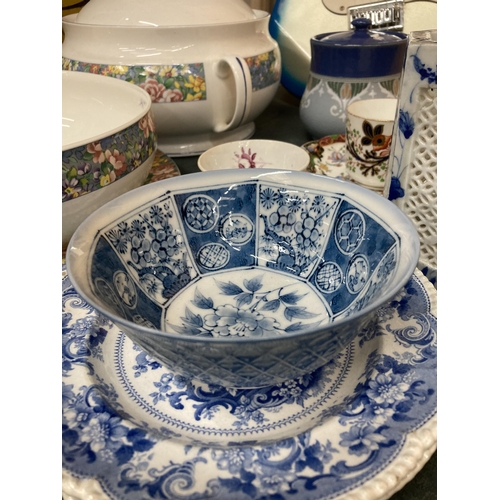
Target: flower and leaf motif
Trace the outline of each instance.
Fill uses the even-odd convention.
[[[387,96],[394,97],[398,95],[400,78],[392,79],[379,82],[355,81],[336,80],[333,78],[329,78],[323,75],[319,78],[316,76],[310,75],[306,84],[306,92],[309,93],[318,86],[325,83],[330,91],[336,96],[342,100],[349,102],[355,98],[365,98],[365,96],[376,91],[380,94],[381,90]]]
[[[247,152],[242,146],[241,153],[234,153],[235,158],[240,169],[251,168],[257,168],[256,161],[257,152],[252,153],[251,147],[250,149],[249,147]]]
[[[203,315],[192,311],[186,305],[181,327],[170,322],[169,326],[175,331],[182,334],[206,337],[245,337],[258,338],[284,335],[315,327],[320,322],[304,322],[320,315],[312,311],[308,308],[309,303],[301,304],[306,294],[298,293],[295,289],[298,284],[284,285],[263,289],[262,276],[256,276],[250,279],[242,279],[242,285],[229,281],[212,280],[225,300],[222,304],[216,304],[213,298],[203,295],[198,288],[195,289],[191,303],[199,310],[203,311]]]
[[[275,386],[256,389],[232,389],[219,386],[210,386],[204,388],[183,376],[170,373],[163,373],[158,381],[153,382],[154,389],[149,395],[154,406],[166,401],[173,409],[186,411],[185,405],[191,404],[194,411],[194,418],[197,422],[203,419],[212,420],[222,408],[228,410],[235,419],[231,424],[235,429],[242,429],[252,424],[262,425],[271,421],[266,416],[273,411],[277,412],[281,406],[295,404],[303,407],[305,401],[318,393],[330,379],[324,375],[324,371],[321,367],[314,372],[294,380],[289,380]]]
[[[81,458],[88,463],[98,463],[119,466],[126,464],[135,456],[148,451],[154,447],[155,441],[149,439],[145,431],[138,428],[131,428],[123,424],[123,418],[108,406],[95,386],[82,386],[77,389],[71,384],[63,384],[63,407],[65,408],[62,429],[62,437],[63,451],[66,461],[70,464]]]
[[[91,143],[66,150],[62,152],[62,203],[74,199],[102,188],[118,180],[139,167],[156,151],[156,138],[155,127],[151,112],[148,112],[143,118],[120,132]]]
[[[200,63],[168,65],[112,65],[81,62],[62,57],[62,69],[92,73],[117,78],[137,85],[144,89],[151,97],[153,103],[168,103],[198,101],[207,99],[204,64]]]
[[[89,374],[80,361],[84,358],[94,359],[94,348],[86,348],[82,342],[82,357],[69,356],[64,346],[77,336],[90,341],[97,328],[91,327],[86,335],[82,331],[85,320],[96,315],[83,301],[79,301],[68,279],[63,282],[63,313],[65,324],[63,331],[63,375],[67,375],[62,387],[62,425],[63,465],[67,470],[95,478],[106,477],[106,489],[113,497],[130,500],[139,500],[146,497],[162,499],[177,498],[180,490],[184,499],[195,500],[211,497],[262,500],[266,499],[281,500],[303,497],[315,489],[318,499],[352,489],[366,481],[392,461],[399,451],[407,433],[418,427],[435,412],[436,403],[435,382],[435,330],[432,335],[407,336],[405,345],[393,340],[388,328],[387,343],[382,352],[373,351],[368,360],[370,376],[361,383],[356,398],[341,409],[325,408],[327,430],[323,432],[318,428],[269,445],[257,446],[233,446],[222,449],[199,445],[185,445],[147,431],[124,419],[121,402],[110,385],[96,376]],[[434,316],[428,312],[428,296],[419,281],[414,278],[379,314],[393,330],[403,330],[406,322],[417,316],[426,316],[429,324]],[[156,386],[157,397],[172,398],[171,405],[181,402],[177,394],[184,392],[197,399],[200,418],[217,418],[210,408],[210,397],[217,393],[190,392],[190,381],[173,377],[160,380],[161,385]],[[267,397],[281,398],[282,403],[300,402],[299,398],[315,387],[314,373],[309,380],[300,380],[299,388],[285,385],[268,389]],[[235,425],[244,426],[254,416],[258,418],[258,408],[250,414],[242,393],[226,391],[224,397],[230,407],[242,407],[248,414],[237,418]],[[415,349],[429,356],[416,362],[413,354]],[[109,328],[101,323],[102,331],[97,337],[104,338]],[[138,365],[150,365],[149,361],[136,358]]]
[[[219,474],[207,484],[223,497],[233,494],[235,498],[263,499],[270,498],[281,500],[299,495],[302,487],[308,492],[327,478],[334,482],[336,488],[348,487],[351,481],[357,481],[367,473],[384,457],[388,457],[399,445],[400,438],[394,429],[417,421],[418,408],[426,406],[435,396],[435,390],[418,377],[412,364],[398,361],[389,355],[375,356],[374,371],[371,377],[360,389],[359,394],[351,403],[328,416],[337,418],[340,428],[337,441],[315,439],[315,431],[303,433],[295,438],[286,439],[270,445],[258,447],[238,447],[222,449],[198,448],[189,445],[183,448],[187,459],[197,450],[196,457],[214,463]],[[207,393],[192,394],[188,395],[199,402],[197,415],[207,418],[217,418],[208,408]],[[237,415],[238,419],[233,425],[245,425],[249,418],[261,418],[258,409],[249,414]],[[217,404],[224,404],[229,407],[238,402],[238,394],[232,397],[226,391],[224,400],[221,394]],[[155,476],[155,484],[167,484],[168,474]],[[174,391],[169,396],[173,398],[172,403],[179,403],[177,396],[183,393]],[[243,413],[248,407],[241,397],[239,407]],[[173,379],[165,380],[164,388],[174,386]],[[280,388],[268,389],[268,394],[279,394]],[[185,387],[184,381],[176,380],[180,387]],[[211,393],[216,401],[218,394]],[[191,458],[184,463],[193,463]],[[286,404],[290,399],[285,399],[282,403]],[[331,412],[329,407],[324,414]]]
[[[381,182],[385,182],[385,174],[390,153],[392,139],[391,130],[388,135],[384,133],[385,124],[378,124],[374,125],[368,120],[362,121],[362,133],[355,127],[351,124],[348,118],[346,126],[349,133],[346,137],[346,148],[350,155],[354,158],[355,162],[346,162],[346,168],[354,172],[359,167],[362,175],[366,177],[377,177]]]
[[[123,420],[126,416],[115,390],[95,373],[93,359],[102,361],[102,345],[112,323],[99,315],[77,295],[77,294],[66,276],[63,280],[62,374],[68,382],[62,382],[62,402],[63,410],[62,437],[63,453],[68,464],[77,463],[81,460],[88,464],[111,464],[118,466],[125,464],[135,455],[150,450],[156,443],[147,437],[145,431],[125,425]],[[96,384],[74,386],[71,380],[77,371],[82,369],[96,380]]]

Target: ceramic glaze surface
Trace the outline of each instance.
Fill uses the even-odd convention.
[[[437,30],[412,33],[409,46],[397,119],[394,132],[394,143],[390,160],[390,166],[392,173],[389,198],[412,219],[419,231],[422,252],[421,259],[430,269],[437,269]]]
[[[166,498],[205,498],[209,496],[235,499],[294,498],[376,500],[387,499],[419,470],[436,447],[437,395],[436,372],[437,342],[436,292],[418,270],[403,289],[389,302],[380,307],[373,327],[362,331],[335,360],[308,376],[264,389],[229,391],[219,386],[207,386],[166,369],[135,345],[110,321],[97,313],[76,291],[63,269],[62,294],[62,390],[63,498],[87,498],[90,491],[96,500],[141,500],[158,492]],[[94,478],[79,492],[68,472],[79,477]]]
[[[418,238],[412,225],[392,204],[351,184],[324,178],[319,185],[311,174],[261,169],[255,176],[250,169],[201,173],[157,183],[139,189],[104,208],[86,221],[72,240],[68,253],[68,264],[72,281],[90,302],[120,325],[131,339],[168,367],[206,382],[236,387],[260,387],[309,373],[335,357],[359,330],[371,322],[377,305],[399,290],[416,266],[418,258]]]
[[[82,145],[85,145],[111,135],[139,122],[148,112],[151,108],[151,98],[141,89],[128,86],[119,81],[111,81],[92,74],[79,75],[63,70],[62,75],[62,151]]]
[[[127,81],[144,89],[151,95],[160,149],[170,156],[197,155],[218,144],[250,138],[255,128],[253,121],[269,104],[277,91],[281,74],[281,55],[277,44],[268,33],[269,13],[254,10],[252,19],[232,23],[216,24],[190,25],[177,26],[171,25],[148,26],[140,24],[132,26],[78,23],[77,14],[63,17],[64,40],[62,50],[62,63],[64,70],[95,73]]]
[[[249,140],[228,143],[214,147],[202,154],[199,158],[197,163],[200,170],[205,171],[236,168],[243,169],[266,168],[305,171],[309,162],[309,156],[302,148],[286,142],[267,140]]]
[[[197,0],[184,0],[180,2],[173,0],[91,0],[83,6],[77,17],[78,22],[84,24],[97,24],[135,26],[148,26],[153,27],[169,25],[174,26],[197,25],[239,22],[254,19],[255,15],[251,8],[242,0],[205,0],[201,2]]]

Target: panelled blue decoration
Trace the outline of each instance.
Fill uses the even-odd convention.
[[[196,192],[171,192],[134,211],[102,230],[97,239],[90,273],[95,292],[120,316],[139,324],[143,324],[189,336],[234,336],[266,337],[304,330],[338,316],[346,316],[366,305],[393,273],[399,247],[397,238],[390,228],[384,227],[365,208],[357,206],[343,196],[315,191],[290,191],[269,181],[252,181],[223,185]],[[238,269],[251,269],[244,276]]]

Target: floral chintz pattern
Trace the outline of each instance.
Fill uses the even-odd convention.
[[[267,87],[276,83],[280,80],[281,72],[281,60],[279,50],[276,49],[253,57],[246,57],[245,60],[249,68],[252,82],[252,91],[256,91]]]
[[[62,152],[62,202],[68,201],[105,187],[123,177],[137,168],[142,164],[155,152],[157,143],[154,121],[150,111],[143,118],[120,132],[94,142],[67,150]]]
[[[202,101],[207,99],[207,91],[205,69],[204,63],[195,63],[164,65],[119,65],[97,64],[78,61],[62,57],[62,70],[87,72],[117,78],[138,85],[149,93],[153,103],[174,103],[179,102]],[[244,58],[250,72],[252,83],[252,91],[260,90],[279,81],[281,70],[281,63],[279,51],[275,50]]]
[[[206,100],[207,96],[204,65],[200,63],[168,65],[135,65],[131,66],[125,65],[116,65],[96,64],[77,61],[62,57],[62,69],[67,70],[87,72],[117,78],[137,85],[146,90],[151,97],[153,103],[169,103]]]
[[[121,335],[116,327],[102,320],[76,293],[67,277],[63,277],[62,386],[62,422],[63,468],[80,476],[92,477],[104,482],[107,494],[114,500],[140,500],[147,496],[164,500],[177,498],[181,486],[183,498],[194,500],[205,498],[230,498],[236,500],[279,500],[304,498],[313,490],[318,500],[355,490],[396,459],[409,434],[424,425],[436,413],[436,328],[435,305],[421,279],[414,275],[406,287],[378,312],[379,324],[373,336],[360,338],[369,354],[365,360],[367,378],[359,383],[356,396],[345,405],[325,407],[323,411],[324,421],[320,426],[296,436],[265,445],[250,444],[216,448],[200,434],[199,443],[186,444],[173,429],[167,427],[160,433],[153,432],[146,423],[136,422],[134,402],[117,386],[110,382],[108,370],[104,366],[99,348],[107,337]],[[213,387],[207,392],[196,391],[192,381],[173,375],[154,378],[149,397],[158,401],[169,400],[171,405],[179,405],[182,396],[194,402],[199,417],[208,424],[217,418],[217,406],[226,405],[242,412],[234,414],[234,425],[243,428],[254,418],[261,418],[262,409],[250,407],[245,399],[245,391],[230,392]],[[266,389],[276,412],[285,405],[304,401],[322,379],[320,370],[307,380]],[[162,368],[136,350],[133,362],[139,378]]]

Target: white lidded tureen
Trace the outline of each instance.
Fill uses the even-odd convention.
[[[281,59],[277,42],[268,34],[269,13],[252,9],[242,0],[107,0],[91,0],[80,12],[63,18],[64,41],[62,47],[63,69],[96,73],[126,80],[143,88],[151,95],[159,149],[172,156],[185,156],[198,154],[220,143],[248,138],[255,130],[254,121],[270,103],[278,88],[281,74]]]

